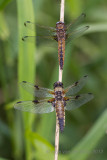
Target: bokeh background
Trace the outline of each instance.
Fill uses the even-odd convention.
[[[57,21],[59,21],[60,5],[60,1],[58,0],[13,0],[0,0],[0,160],[6,159],[21,160],[25,159],[28,160],[41,160],[54,159],[54,147],[55,125],[55,113],[40,115],[36,115],[29,113],[23,113],[20,111],[16,111],[13,107],[16,102],[20,100],[30,100],[34,98],[31,95],[27,93],[20,88],[18,83],[24,80],[34,83],[47,88],[53,88],[53,83],[58,80],[58,59],[56,50],[54,48],[49,48],[44,43],[38,47],[34,44],[22,42],[21,38],[25,35],[35,35],[31,31],[26,29],[23,25],[25,21],[29,20],[40,24],[54,27]],[[83,24],[81,25],[89,25],[90,27],[84,35],[77,39],[67,48],[67,52],[65,56],[65,62],[63,74],[63,80],[64,86],[68,86],[85,75],[90,76],[84,89],[80,92],[92,92],[94,95],[94,99],[80,108],[66,114],[66,127],[64,133],[60,135],[60,149],[59,159],[62,160],[105,160],[107,159],[107,105],[107,34],[107,0],[66,0],[65,5],[65,20],[66,24],[70,23],[72,19],[74,19],[84,12],[87,16]]]

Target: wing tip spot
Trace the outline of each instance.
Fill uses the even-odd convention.
[[[91,26],[86,26],[88,30],[88,28]]]
[[[24,37],[23,36],[22,41],[24,41]]]
[[[82,16],[86,17],[86,14],[84,13],[82,13]]]
[[[22,102],[22,101],[20,101],[15,104],[23,103]]]
[[[76,87],[79,82],[77,81],[76,81],[75,84]]]
[[[26,36],[22,37],[22,40],[25,41],[25,39],[29,36]]]
[[[33,100],[32,102],[36,104],[39,103],[38,100]]]
[[[26,23],[30,23],[30,21],[26,21],[24,24],[25,28],[27,26]]]
[[[25,28],[26,26],[26,21],[24,24]]]
[[[27,83],[27,81],[22,81],[23,83]]]
[[[92,95],[92,93],[87,93],[90,95]]]
[[[78,95],[74,98],[77,99],[81,96],[79,95]]]
[[[30,21],[25,21],[28,23],[30,23]]]

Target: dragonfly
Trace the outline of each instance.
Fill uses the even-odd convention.
[[[27,21],[24,23],[25,27],[26,27],[34,31],[35,31],[35,29],[40,32],[39,34],[41,35],[33,36],[25,36],[21,39],[24,41],[29,42],[34,42],[36,38],[38,42],[38,39],[42,41],[41,39],[45,38],[45,39],[44,43],[45,42],[47,38],[47,43],[50,44],[50,40],[54,40],[57,44],[58,50],[58,57],[60,69],[63,70],[64,63],[65,51],[65,45],[72,41],[74,39],[82,35],[89,27],[90,26],[85,26],[80,28],[79,26],[86,16],[83,12],[78,18],[70,23],[71,24],[65,25],[65,23],[60,21],[56,23],[56,27],[53,27],[43,26],[33,23],[29,21]]]
[[[55,88],[52,90],[47,88],[43,88],[33,84],[29,82],[23,81],[20,83],[23,88],[31,94],[35,96],[37,98],[32,101],[21,101],[17,102],[14,106],[14,108],[23,111],[30,112],[34,113],[39,114],[49,113],[55,111],[59,126],[61,132],[63,132],[65,125],[65,110],[69,110],[67,111],[73,110],[77,108],[91,100],[93,98],[93,94],[91,93],[82,94],[78,95],[73,95],[75,94],[81,90],[85,84],[87,80],[88,76],[87,75],[83,77],[78,81],[69,86],[64,89],[63,84],[63,83],[59,81],[55,82],[53,86]]]

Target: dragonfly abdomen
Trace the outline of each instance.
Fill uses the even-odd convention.
[[[55,108],[56,108],[56,114],[58,121],[61,133],[62,132],[63,132],[65,124],[65,113],[63,101],[57,101]]]
[[[64,62],[65,52],[65,39],[63,38],[59,40],[58,43],[58,55],[60,67],[60,69],[63,69]]]

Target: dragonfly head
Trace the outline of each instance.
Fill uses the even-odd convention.
[[[55,82],[53,86],[54,86],[54,90],[56,87],[62,87],[63,89],[63,83],[59,81]]]
[[[64,22],[60,21],[56,23],[56,29],[64,29],[65,27],[65,26]]]

